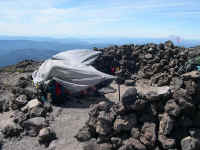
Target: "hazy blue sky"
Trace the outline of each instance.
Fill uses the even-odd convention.
[[[200,39],[200,0],[0,0],[0,35],[29,35],[52,36],[73,36],[77,37],[82,36],[107,36],[140,37],[167,37],[171,35],[177,35],[186,38]]]

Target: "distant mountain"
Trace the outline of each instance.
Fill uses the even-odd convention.
[[[57,52],[58,54],[58,51],[46,49],[19,49],[3,55],[1,56],[0,57],[0,67],[10,65],[15,64],[20,61],[28,59],[31,60],[29,59],[36,60],[44,60],[51,57],[51,56],[56,54]]]
[[[84,43],[83,41],[82,43],[77,41],[78,42],[73,42],[59,43],[59,42],[39,41],[21,40],[0,40],[0,55],[5,54],[17,49],[49,49],[61,51],[61,50],[65,50],[81,48],[92,48],[97,46],[98,47],[105,47],[108,45],[106,44],[90,44],[86,42]]]
[[[103,47],[101,48],[108,46],[108,44],[90,44],[86,42],[82,42],[74,40],[72,43],[72,39],[70,43],[69,41],[65,43],[52,41],[54,42],[46,41],[41,41],[21,40],[0,40],[0,67],[16,63],[25,59],[29,59],[40,60],[48,58],[57,53],[65,50],[78,49],[91,49],[94,47]]]
[[[37,36],[32,37],[20,36],[0,36],[0,66],[5,66],[7,65],[16,63],[25,59],[33,59],[38,60],[45,59],[61,51],[73,49],[91,49],[94,47],[102,48],[107,47],[111,45],[135,44],[157,43],[155,44],[163,43],[168,40],[172,40],[173,41],[175,45],[187,47],[193,47],[199,45],[200,45],[200,40],[182,40],[184,39],[178,40],[174,37],[162,38],[130,38],[118,37],[86,38],[88,37],[80,38],[68,37],[62,38],[40,37],[35,37]]]

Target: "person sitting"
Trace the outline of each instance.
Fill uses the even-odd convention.
[[[68,94],[66,89],[64,87],[54,80],[50,80],[49,82],[45,84],[41,84],[39,90],[40,88],[40,92],[41,91],[39,95],[40,98],[39,98],[43,104],[47,103],[56,104],[62,104],[66,99]]]

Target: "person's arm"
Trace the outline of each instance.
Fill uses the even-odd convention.
[[[52,103],[52,93],[48,92],[47,95],[47,101],[50,103]]]

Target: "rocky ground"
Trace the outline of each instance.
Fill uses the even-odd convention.
[[[84,150],[91,150],[95,149],[100,150],[183,150],[200,150],[200,128],[199,124],[200,102],[200,72],[196,71],[195,67],[185,65],[187,61],[199,55],[199,49],[192,48],[188,49],[174,46],[172,42],[168,41],[166,43],[158,45],[154,44],[140,45],[126,45],[120,47],[116,46],[103,49],[95,49],[102,52],[102,56],[93,64],[100,70],[108,73],[112,73],[112,68],[118,67],[122,68],[116,73],[120,78],[121,87],[122,89],[120,102],[115,101],[118,99],[117,94],[109,94],[109,99],[114,99],[114,103],[106,101],[95,105],[89,113],[89,118],[81,130],[77,133],[76,137],[78,141],[85,143],[83,147]]]
[[[0,142],[2,150],[27,150],[27,148],[31,150],[41,150],[45,149],[54,150],[81,150],[82,146],[74,137],[78,131],[84,124],[88,117],[88,113],[91,105],[100,102],[101,98],[94,97],[90,97],[78,99],[75,98],[67,99],[65,104],[58,106],[44,107],[36,98],[36,91],[32,85],[31,75],[34,70],[38,68],[41,63],[27,60],[19,63],[19,64],[7,67],[0,70],[0,112],[1,110],[0,117],[1,118],[0,125]]]
[[[174,46],[172,42],[169,41],[163,44],[125,45],[120,47],[116,46],[103,49],[95,49],[103,52],[102,55],[93,65],[100,70],[113,75],[113,68],[120,67],[119,71],[115,70],[120,79],[120,89],[121,98],[119,103],[118,92],[111,93],[99,96],[88,96],[79,98],[69,97],[64,104],[57,106],[52,106],[42,105],[36,98],[36,92],[32,85],[31,73],[39,67],[41,63],[29,60],[21,62],[17,64],[0,69],[0,141],[1,149],[6,150],[23,150],[27,149],[36,150],[82,150],[165,150],[199,150],[200,148],[200,79],[200,73],[192,67],[186,69],[184,66],[186,62],[195,56],[199,55],[200,48],[186,48]],[[118,85],[114,81],[111,85],[114,89],[118,89]]]

